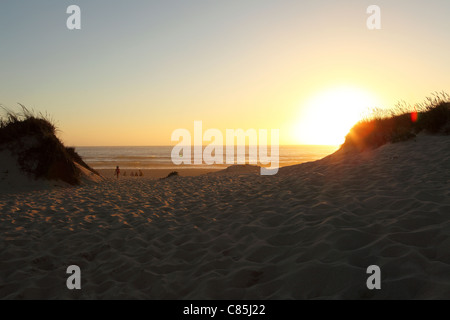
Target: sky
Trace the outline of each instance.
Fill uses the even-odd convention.
[[[15,110],[20,103],[34,110],[49,114],[59,128],[59,136],[67,146],[173,145],[171,135],[174,130],[184,128],[193,131],[195,121],[202,121],[204,129],[280,129],[280,144],[341,144],[344,134],[365,108],[387,108],[402,100],[412,103],[421,102],[434,91],[450,91],[450,37],[450,0],[407,1],[317,0],[133,0],[123,1],[101,0],[35,0],[1,0],[0,7],[0,104]],[[65,24],[69,16],[66,12],[69,5],[78,5],[81,10],[81,30],[69,30]],[[368,30],[366,22],[370,15],[365,10],[374,3],[380,7],[381,30]]]

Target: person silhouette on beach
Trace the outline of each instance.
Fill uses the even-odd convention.
[[[117,166],[115,170],[115,174],[117,177],[117,179],[119,179],[120,171],[119,166]]]

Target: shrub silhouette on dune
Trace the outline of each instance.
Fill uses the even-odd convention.
[[[359,122],[352,128],[347,136],[342,148],[346,149],[362,151],[376,148],[387,143],[392,143],[409,140],[415,137],[418,133],[423,132],[430,134],[442,134],[446,135],[450,134],[450,96],[444,92],[437,93],[431,98],[427,98],[425,102],[412,107],[403,102],[390,110],[376,110],[370,119],[365,119]]]
[[[169,178],[179,176],[179,173],[177,171],[173,171],[171,172],[165,177],[158,179],[161,180],[167,179]]]
[[[6,112],[7,117],[0,119],[0,149],[8,149],[17,157],[18,163],[22,170],[37,179],[41,178],[49,180],[61,180],[70,184],[75,185],[80,183],[81,170],[74,164],[77,163],[96,174],[99,174],[87,165],[76,152],[74,148],[65,147],[56,135],[57,130],[54,124],[46,117],[41,114],[35,115],[22,105],[22,113],[15,113],[3,107]]]

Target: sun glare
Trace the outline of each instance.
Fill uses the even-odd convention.
[[[303,144],[330,145],[339,145],[343,143],[346,135],[355,123],[370,109],[377,106],[378,100],[375,96],[361,89],[352,87],[338,87],[321,92],[310,99],[303,105],[300,119],[296,126],[296,134],[299,142]]]

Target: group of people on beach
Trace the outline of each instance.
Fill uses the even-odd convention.
[[[141,172],[140,168],[138,172],[131,172],[131,176],[136,176],[134,177],[140,176],[142,177],[143,175],[142,170]],[[119,166],[116,166],[115,172],[115,176],[116,176],[118,180],[121,172]],[[123,176],[127,176],[126,171],[124,171]]]

